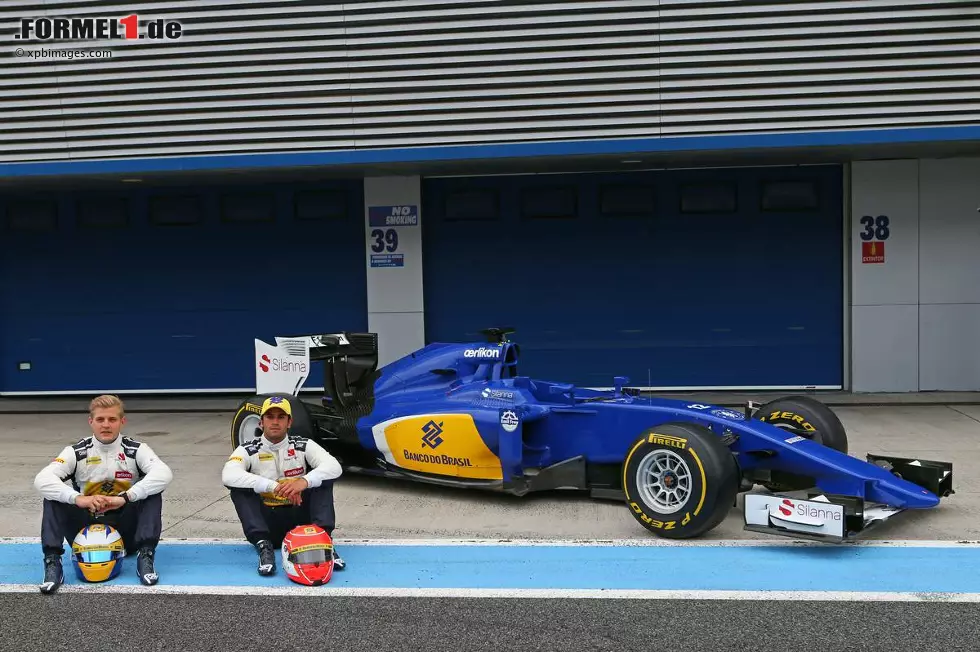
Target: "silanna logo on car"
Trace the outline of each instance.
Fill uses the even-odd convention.
[[[463,358],[488,359],[499,359],[502,351],[498,348],[481,347],[477,349],[465,349],[463,353]]]
[[[842,516],[839,511],[817,507],[809,502],[796,502],[790,499],[784,499],[778,506],[778,510],[783,516],[788,517],[796,516],[804,518],[815,519],[823,521],[840,521]]]
[[[258,365],[262,372],[266,373],[270,371],[277,372],[284,372],[307,373],[307,362],[290,360],[276,356],[270,357],[264,354],[259,357]]]

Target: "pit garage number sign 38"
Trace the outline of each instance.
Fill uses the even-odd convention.
[[[406,228],[418,227],[418,209],[416,205],[402,205],[398,206],[369,206],[369,231],[368,245],[370,249],[370,267],[404,267],[404,252],[399,250],[399,229]]]
[[[885,263],[885,242],[890,234],[890,221],[888,215],[880,215],[876,216],[866,215],[861,217],[859,235],[862,241],[862,264]]]

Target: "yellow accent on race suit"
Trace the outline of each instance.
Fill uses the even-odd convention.
[[[273,492],[265,492],[260,494],[264,504],[270,507],[279,507],[293,504],[289,499],[280,497]],[[276,481],[280,483],[290,482],[301,478],[293,478],[281,477]]]
[[[100,495],[107,496],[116,496],[129,489],[133,484],[129,482],[120,480],[107,479],[107,480],[96,482],[87,482],[82,489],[81,493],[86,496]]]
[[[474,479],[498,480],[503,478],[501,461],[484,443],[471,414],[429,414],[396,420],[386,425],[382,423],[384,439],[396,463],[406,469],[440,475]]]

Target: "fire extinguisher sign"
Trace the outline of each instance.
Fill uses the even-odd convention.
[[[885,241],[890,235],[889,217],[885,215],[872,216],[867,214],[860,219],[861,230],[859,234],[862,241],[862,264],[885,263]]]

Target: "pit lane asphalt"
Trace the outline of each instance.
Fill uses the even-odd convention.
[[[788,601],[563,599],[279,597],[69,594],[46,596],[38,594],[0,594],[3,629],[0,651],[81,649],[87,652],[133,649],[142,652],[169,650],[209,651],[319,649],[333,652],[399,650],[641,650],[668,649],[687,650],[816,651],[847,650],[976,650],[980,629],[980,604],[821,602]]]

